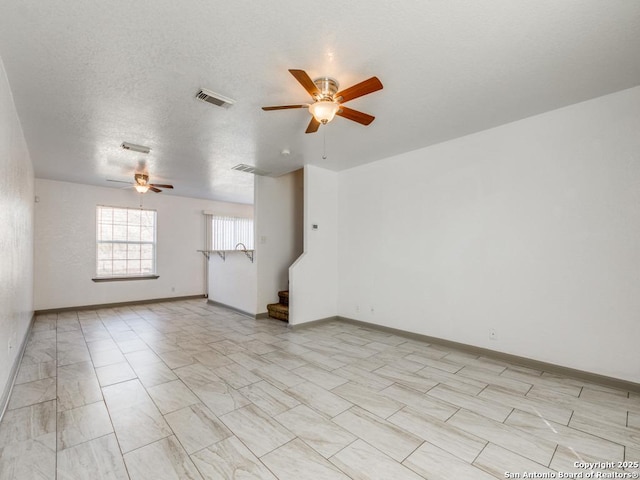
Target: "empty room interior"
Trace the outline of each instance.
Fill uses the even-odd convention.
[[[478,0],[322,3],[186,1],[45,2],[6,0],[0,6],[0,480],[374,479],[640,478],[640,2],[625,0]]]

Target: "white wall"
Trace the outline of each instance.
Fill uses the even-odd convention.
[[[276,178],[266,177],[255,177],[255,213],[254,219],[255,235],[254,264],[242,252],[226,252],[226,260],[222,260],[216,253],[212,254],[209,263],[209,299],[218,303],[226,305],[251,315],[267,312],[267,303],[277,303],[278,299],[277,292],[288,288],[289,279],[288,272],[289,267],[302,252],[303,172],[299,170]]]
[[[338,281],[338,266],[337,262],[338,244],[338,173],[310,165],[306,165],[304,171],[304,254],[289,268],[290,286],[290,301],[289,324],[294,325],[337,315]],[[311,229],[314,224],[319,225],[317,230]]]
[[[303,169],[276,178],[256,176],[255,187],[255,214],[257,277],[257,307],[259,314],[267,311],[266,304],[279,302],[277,291],[289,289],[289,268],[302,253],[303,249],[303,210],[304,200]]]
[[[96,283],[91,280],[95,275],[96,205],[109,205],[127,207],[139,207],[141,196],[132,189],[107,188],[37,179],[36,192],[40,202],[36,204],[35,225],[35,310],[205,294],[204,256],[196,250],[204,248],[204,223],[203,210],[229,215],[252,216],[252,206],[181,197],[175,195],[147,193],[142,198],[144,208],[157,209],[157,271],[159,279]]]
[[[342,172],[340,178],[339,272],[340,276],[339,315],[526,357],[640,383],[640,178],[640,86],[486,131]],[[489,341],[489,330],[495,328],[497,340]]]
[[[20,346],[25,338],[33,313],[33,258],[34,178],[32,165],[2,61],[0,59],[0,401],[9,384],[11,370],[16,361]]]
[[[257,271],[256,256],[254,256],[254,264],[242,251],[226,253],[225,261],[215,253],[210,254],[209,267],[209,300],[228,306],[245,313],[254,316],[258,313],[257,298]]]

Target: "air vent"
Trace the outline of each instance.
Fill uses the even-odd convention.
[[[121,148],[128,150],[134,151],[136,152],[148,154],[149,153],[151,149],[149,147],[133,144],[126,142],[121,143]]]
[[[240,171],[260,176],[269,176],[270,172],[265,171],[250,165],[244,164],[239,164],[231,168],[234,170]]]
[[[205,89],[201,89],[196,95],[196,98],[202,101],[224,108],[228,108],[236,102],[231,99],[219,94]]]

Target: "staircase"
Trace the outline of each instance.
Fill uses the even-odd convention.
[[[288,322],[289,304],[289,290],[286,290],[278,292],[279,299],[279,303],[271,304],[267,305],[268,314],[270,318],[278,319],[283,321]]]

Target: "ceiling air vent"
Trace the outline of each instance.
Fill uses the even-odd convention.
[[[217,93],[204,89],[202,89],[196,94],[196,98],[202,101],[224,108],[228,108],[236,102],[231,99]]]
[[[240,171],[256,175],[263,176],[269,176],[270,172],[265,171],[250,165],[244,164],[239,164],[231,168],[234,170]]]

